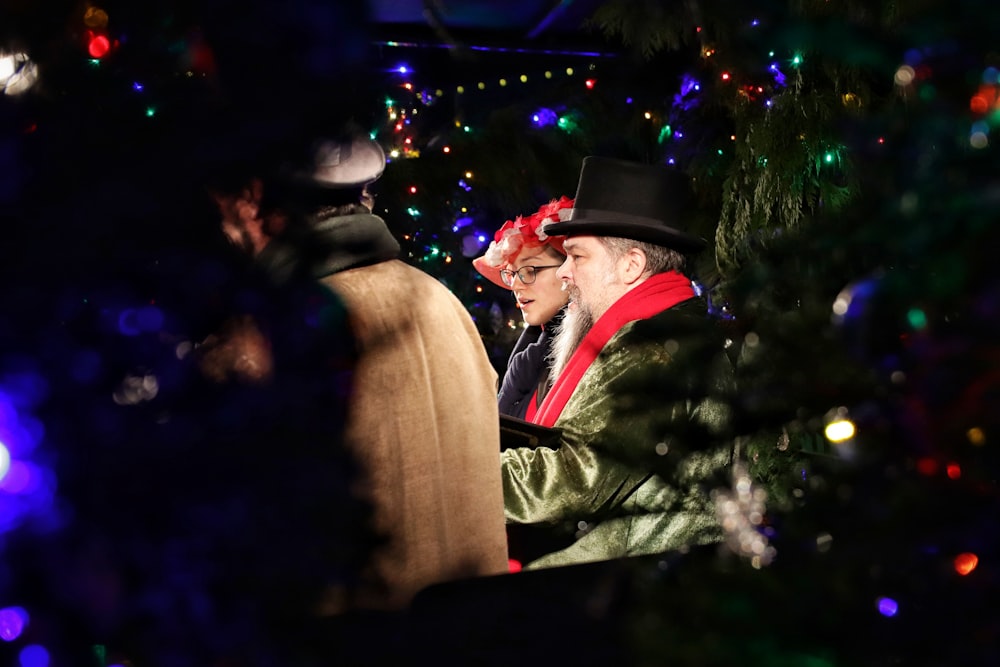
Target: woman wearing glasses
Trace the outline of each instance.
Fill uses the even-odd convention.
[[[564,262],[563,237],[548,237],[541,228],[545,222],[557,222],[568,219],[574,200],[563,197],[542,206],[532,215],[505,222],[497,232],[486,253],[473,261],[475,268],[493,283],[511,290],[527,326],[516,343],[509,359],[498,396],[499,412],[530,421],[551,383],[548,374],[549,343],[554,327],[558,324],[568,297],[556,275],[556,269]]]

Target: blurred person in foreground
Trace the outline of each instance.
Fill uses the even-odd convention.
[[[231,192],[214,191],[226,234],[279,282],[306,273],[342,299],[358,346],[344,439],[361,467],[362,482],[356,491],[374,507],[373,529],[384,541],[375,552],[356,590],[332,590],[320,611],[327,615],[355,609],[396,610],[404,608],[418,590],[436,582],[506,572],[507,564],[500,475],[497,465],[499,437],[495,391],[497,377],[473,323],[459,300],[434,278],[397,259],[400,248],[381,218],[373,215],[367,186],[381,176],[387,161],[378,143],[356,133],[316,142],[301,156],[271,175],[256,175]]]
[[[656,553],[719,541],[723,537],[710,496],[711,488],[727,484],[732,452],[725,398],[732,381],[732,367],[725,352],[725,333],[707,314],[706,303],[697,296],[685,272],[686,256],[704,248],[705,242],[687,232],[693,196],[687,177],[673,169],[599,157],[585,158],[570,219],[544,226],[546,235],[565,235],[566,262],[555,272],[569,290],[570,304],[554,340],[553,385],[532,421],[554,430],[559,439],[551,446],[509,448],[502,452],[506,520],[511,523],[542,524],[571,521],[578,527],[575,543],[530,562],[527,567],[536,568]]]

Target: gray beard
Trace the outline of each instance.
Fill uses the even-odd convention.
[[[551,371],[550,378],[555,381],[565,368],[570,358],[586,335],[594,324],[592,312],[577,300],[576,307],[567,310],[560,324],[554,331],[549,358],[551,362]]]

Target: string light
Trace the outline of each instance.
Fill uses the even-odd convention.
[[[914,308],[907,312],[907,320],[913,328],[918,330],[926,327],[928,322],[926,315],[920,308]]]
[[[30,60],[26,53],[20,52],[8,54],[0,50],[0,91],[7,95],[18,95],[25,92],[33,86],[38,78],[38,71],[34,62]]]
[[[898,603],[893,599],[886,597],[881,597],[876,600],[877,609],[881,615],[888,617],[895,617],[899,610]]]
[[[26,610],[21,607],[7,607],[0,610],[0,639],[9,642],[13,641],[20,637],[24,629],[28,624],[29,616]]]
[[[828,424],[824,430],[825,437],[830,441],[835,443],[839,443],[847,441],[854,437],[856,430],[854,424],[849,420],[845,419],[841,419]]]
[[[954,560],[954,568],[957,573],[963,576],[970,574],[978,566],[978,558],[976,554],[972,553],[961,553]]]
[[[111,43],[107,36],[100,34],[95,34],[91,32],[88,41],[88,52],[91,57],[95,59],[100,59],[107,55],[111,48]]]

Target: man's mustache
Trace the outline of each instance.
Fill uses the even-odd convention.
[[[571,300],[578,300],[580,296],[580,292],[578,287],[566,281],[563,281],[561,287],[561,291],[568,292],[569,296]]]

